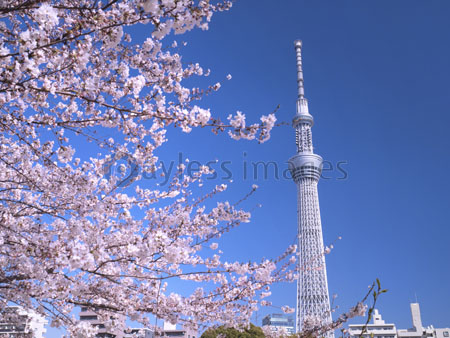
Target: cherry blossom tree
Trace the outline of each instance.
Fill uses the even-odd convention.
[[[95,334],[94,328],[73,319],[73,308],[81,306],[96,310],[106,323],[112,314],[150,325],[148,314],[168,321],[188,324],[223,323],[234,325],[247,322],[258,305],[264,304],[271,284],[277,281],[294,279],[291,257],[296,247],[291,247],[277,259],[255,263],[225,262],[215,241],[229,230],[250,219],[249,213],[230,203],[219,201],[212,207],[207,207],[206,200],[216,200],[226,185],[216,185],[206,196],[198,196],[192,203],[192,189],[212,170],[204,165],[195,174],[187,175],[182,164],[165,188],[142,183],[142,174],[161,174],[157,152],[166,141],[167,128],[177,128],[186,133],[197,127],[208,127],[215,133],[225,131],[233,138],[266,141],[276,120],[273,114],[262,116],[259,123],[247,125],[244,115],[240,112],[223,122],[198,103],[202,96],[221,88],[219,83],[204,88],[186,87],[184,79],[209,75],[199,64],[184,64],[173,37],[196,28],[206,29],[214,12],[229,10],[232,2],[208,0],[64,0],[57,1],[7,0],[0,2],[0,248],[0,308],[12,303],[33,309],[49,318],[53,327],[65,326],[72,337],[89,337]],[[120,171],[104,175],[115,161],[124,157],[142,171],[125,181]],[[173,280],[197,286],[191,294],[170,292],[167,285]],[[141,43],[134,41],[129,31],[138,24],[147,35]],[[102,137],[106,130],[115,137]]]

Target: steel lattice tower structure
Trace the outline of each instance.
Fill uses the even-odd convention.
[[[301,52],[302,42],[297,40],[295,46],[297,61],[297,72],[298,94],[296,109],[296,114],[293,120],[293,126],[296,132],[297,154],[289,160],[289,169],[297,186],[298,202],[298,264],[297,305],[296,326],[297,332],[301,332],[306,320],[316,324],[324,324],[331,323],[331,317],[325,258],[317,185],[322,172],[322,158],[313,152],[312,136],[311,129],[313,125],[313,117],[309,114],[308,103],[304,95],[304,87]],[[330,338],[335,336],[330,332],[326,336]]]

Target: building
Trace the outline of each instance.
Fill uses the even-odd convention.
[[[187,328],[177,329],[176,325],[165,322],[163,328],[160,332],[156,332],[148,328],[126,328],[122,331],[111,331],[106,328],[104,324],[99,318],[97,313],[91,310],[86,307],[82,307],[79,317],[80,317],[80,321],[87,321],[92,325],[98,327],[99,330],[96,337],[101,338],[146,338],[165,337],[188,338],[198,338],[198,332]],[[126,319],[122,316],[120,316],[114,319],[120,321],[124,324]]]
[[[289,160],[289,168],[294,181],[297,185],[298,211],[298,265],[299,275],[297,289],[297,303],[296,328],[297,332],[315,326],[328,324],[332,322],[330,307],[325,260],[325,251],[323,240],[317,185],[321,175],[323,159],[318,155],[314,154],[311,129],[313,125],[313,118],[309,111],[308,102],[304,95],[304,88],[301,50],[303,42],[296,40],[295,45],[297,60],[297,71],[298,95],[296,105],[296,114],[293,119],[293,123],[296,133],[297,154]],[[334,337],[334,333],[330,332],[326,334],[328,338]]]
[[[99,318],[97,313],[88,309],[87,307],[82,307],[79,317],[80,317],[80,321],[88,322],[92,325],[98,327],[98,332],[96,337],[103,338],[155,338],[155,332],[147,328],[126,328],[122,331],[118,330],[114,331],[111,331],[106,328],[104,324]],[[120,316],[114,319],[119,320],[124,324],[125,321],[123,316]]]
[[[81,321],[88,322],[92,325],[98,327],[98,332],[96,337],[103,338],[124,338],[124,332],[116,331],[110,331],[105,327],[104,322],[100,321],[97,313],[91,310],[86,307],[82,307],[79,316]],[[118,318],[115,320],[119,320],[124,322],[124,318]]]
[[[262,323],[263,327],[267,326],[275,333],[284,333],[290,335],[295,333],[294,321],[292,317],[288,315],[284,314],[269,314],[263,318]]]
[[[411,303],[410,305],[412,320],[413,327],[409,329],[402,329],[397,331],[398,338],[415,338],[436,337],[435,333],[435,329],[431,326],[426,327],[426,328],[422,326],[422,322],[421,317],[420,308],[418,303]]]
[[[157,334],[157,336],[162,337],[166,337],[187,338],[198,338],[198,331],[189,329],[190,328],[185,328],[177,329],[176,325],[168,323],[169,322],[164,322],[163,330],[162,332]]]
[[[129,328],[128,330],[127,328],[123,337],[124,338],[155,338],[155,332],[147,328]]]
[[[361,334],[364,328],[364,324],[349,325],[349,331],[350,337],[379,338],[397,338],[397,332],[395,324],[386,324],[381,315],[377,309],[375,309],[373,315],[373,323],[368,323],[361,337]]]
[[[45,325],[49,322],[42,316],[34,311],[17,306],[12,306],[5,308],[2,312],[2,319],[0,322],[0,336],[4,337],[37,338],[43,338],[46,331]]]
[[[396,329],[395,324],[385,324],[384,320],[382,320],[378,310],[374,309],[373,323],[367,325],[365,332],[362,337],[367,337],[380,338],[446,338],[450,337],[450,328],[434,328],[432,325],[425,328],[422,324],[419,303],[412,303],[410,304],[413,328],[408,329]],[[355,338],[359,337],[364,326],[363,324],[356,324],[352,325],[349,325],[349,333],[351,338]]]

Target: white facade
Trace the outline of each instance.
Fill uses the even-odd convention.
[[[80,317],[80,321],[89,322],[93,326],[98,327],[98,332],[97,337],[112,338],[112,337],[117,338],[124,338],[124,333],[118,330],[114,331],[111,331],[106,328],[104,324],[99,318],[96,312],[92,311],[85,307],[82,307],[79,315]],[[122,317],[114,319],[123,323],[126,321]]]
[[[119,316],[115,320],[119,321],[123,324],[124,328],[121,332],[120,330],[112,331],[107,329],[102,321],[100,321],[96,312],[90,310],[86,307],[82,307],[79,315],[80,317],[80,321],[88,322],[92,325],[98,327],[98,332],[97,337],[102,338],[154,338],[158,337],[179,338],[198,338],[198,332],[187,328],[177,329],[177,326],[166,322],[164,324],[163,330],[156,332],[148,328],[125,328],[125,316]]]
[[[12,306],[7,308],[3,311],[11,313],[11,321],[6,321],[0,322],[0,336],[6,335],[9,337],[18,337],[43,338],[46,331],[45,327],[48,322],[44,317],[37,313],[31,310],[28,310],[18,306]]]
[[[450,328],[436,328],[435,331],[435,338],[449,338],[450,336]]]
[[[155,338],[155,332],[147,328],[129,328],[131,329],[127,329],[125,335],[124,334],[123,338]]]
[[[125,328],[125,321],[123,316],[119,316],[113,320],[119,321],[124,327],[124,331],[118,330],[112,331],[106,328],[103,322],[99,318],[96,312],[92,311],[85,307],[82,307],[79,315],[80,317],[80,321],[89,322],[93,326],[98,327],[97,337],[102,338],[154,338],[155,336],[154,331],[147,328]]]
[[[164,322],[164,324],[163,331],[159,334],[158,332],[156,335],[157,337],[180,338],[199,338],[198,331],[196,330],[192,330],[188,328],[185,328],[177,329],[177,326],[168,322]]]
[[[419,303],[412,303],[410,304],[413,328],[408,329],[404,329],[398,330],[398,338],[415,338],[436,337],[435,330],[432,326],[424,327],[422,325]]]
[[[386,324],[381,315],[376,308],[373,315],[373,323],[367,325],[363,334],[362,337],[367,338],[397,338],[397,331],[395,325],[390,323]],[[357,324],[355,325],[349,325],[349,331],[350,337],[359,337],[364,327],[364,324]]]
[[[365,332],[363,335],[364,338],[371,338],[373,333],[373,338],[450,338],[450,328],[434,328],[433,326],[423,327],[421,319],[420,308],[418,303],[412,303],[410,304],[413,328],[408,329],[396,329],[395,324],[386,324],[377,310],[374,310],[373,323],[367,325]],[[354,324],[349,326],[349,333],[351,338],[355,338],[359,337],[364,326],[363,324]]]

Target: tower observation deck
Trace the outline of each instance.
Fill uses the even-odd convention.
[[[331,317],[323,239],[317,185],[321,175],[323,159],[318,155],[314,154],[311,129],[314,121],[312,116],[309,112],[308,103],[304,95],[304,85],[301,54],[302,42],[297,39],[295,46],[297,61],[297,73],[298,95],[296,103],[296,113],[293,119],[293,125],[296,135],[297,154],[289,160],[289,170],[297,186],[298,210],[298,270],[296,328],[297,333],[312,326],[331,324]],[[325,334],[327,338],[335,337],[332,332]]]

